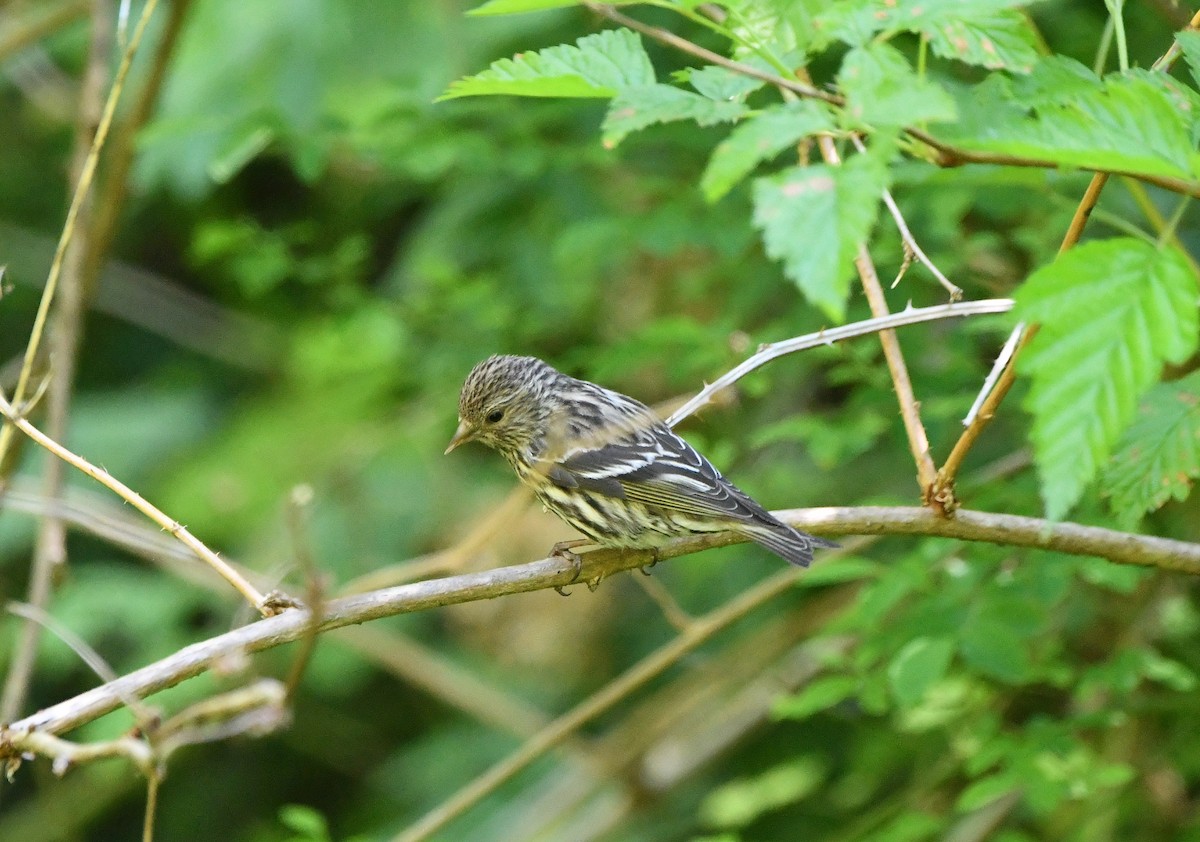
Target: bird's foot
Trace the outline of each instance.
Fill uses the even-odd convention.
[[[651,576],[651,569],[658,564],[660,560],[659,556],[659,552],[657,548],[650,548],[651,558],[648,564],[643,565],[638,568],[640,573],[645,576]]]
[[[572,549],[589,543],[588,539],[574,539],[566,541],[557,542],[550,550],[549,557],[559,557],[569,562],[572,566],[574,574],[571,580],[565,584],[553,587],[562,596],[569,596],[569,592],[564,588],[577,582],[582,570],[582,558]],[[590,581],[586,583],[592,592],[599,583],[599,577],[595,580],[595,585]]]

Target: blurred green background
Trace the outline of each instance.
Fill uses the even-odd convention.
[[[137,136],[127,198],[85,322],[68,441],[229,556],[299,594],[298,544],[327,578],[328,588],[453,545],[505,504],[505,527],[464,570],[535,560],[570,529],[510,495],[516,483],[503,461],[479,446],[441,455],[455,424],[458,387],[473,363],[494,352],[527,353],[652,403],[686,397],[764,343],[820,329],[827,321],[761,252],[746,185],[708,206],[695,183],[724,127],[656,126],[607,151],[598,140],[602,102],[498,99],[433,102],[451,81],[512,53],[576,40],[603,22],[575,9],[509,18],[465,18],[466,3],[198,0],[187,5],[156,110]],[[451,826],[441,839],[671,840],[1200,839],[1200,743],[1195,692],[1200,636],[1194,582],[1091,560],[932,539],[890,538],[752,613]],[[660,604],[663,588],[691,615],[714,609],[780,568],[777,559],[753,546],[710,551],[658,566],[648,587],[625,575],[562,599],[550,591],[391,619],[321,638],[287,730],[260,741],[241,739],[188,749],[173,757],[160,797],[157,839],[324,839],[388,839],[538,729],[676,634]],[[867,339],[786,358],[741,381],[734,400],[688,421],[680,431],[767,507],[918,503],[916,478],[878,341]],[[89,37],[85,4],[11,2],[0,13],[0,36],[66,10],[32,45],[0,52],[0,262],[8,266],[0,309],[0,381],[10,393],[68,201],[75,100]],[[900,168],[895,192],[920,243],[971,299],[1005,295],[1058,247],[1087,175],[981,167],[944,171],[916,162]],[[247,619],[227,590],[206,588],[79,530],[48,611],[124,673]],[[137,839],[145,784],[125,761],[97,762],[58,779],[38,760],[0,790],[0,840]],[[936,457],[943,459],[1010,325],[995,318],[909,328],[900,334]],[[1040,516],[1017,390],[970,458],[959,491],[970,508]],[[0,523],[0,597],[25,599],[43,455],[25,446]],[[1101,2],[1052,0],[1030,10],[1050,49],[1091,64],[1108,16]],[[98,683],[62,641],[45,636],[26,713]],[[1166,1],[1127,4],[1130,55],[1147,67],[1188,13]],[[72,474],[68,495],[90,519],[133,518],[107,492]],[[1200,540],[1196,502],[1168,505],[1142,526],[1146,532]],[[916,267],[888,297],[891,308],[942,303],[945,293]],[[169,712],[244,679],[206,675],[153,698]],[[882,220],[871,248],[886,284],[904,259],[894,225]],[[71,734],[81,741],[119,734],[133,721],[120,711]],[[250,673],[285,675],[295,646],[254,657]],[[297,532],[287,500],[298,483],[314,489],[306,526]],[[1132,198],[1112,188],[1100,207],[1113,218],[1136,217]],[[1107,525],[1112,518],[1094,494],[1072,518]],[[17,622],[0,621],[0,671],[7,671]],[[661,79],[687,61],[647,44]],[[146,51],[162,40],[169,3],[151,24]],[[134,98],[147,70],[140,60],[130,81]],[[870,315],[856,293],[849,319]]]

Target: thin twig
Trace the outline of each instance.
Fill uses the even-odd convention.
[[[14,411],[10,402],[0,394],[0,413],[12,425],[55,456],[63,460],[116,493],[188,547],[236,589],[258,610],[265,616],[270,616],[278,611],[283,602],[270,596],[264,596],[222,559],[195,537],[181,524],[170,518],[136,492],[105,471],[70,451],[43,433]]]
[[[686,611],[682,607],[662,582],[652,575],[640,575],[632,577],[635,582],[657,606],[663,614],[668,623],[677,631],[685,631],[696,619]]]
[[[125,81],[144,33],[159,0],[147,0],[129,43],[121,58],[90,149],[75,188],[47,279],[26,350],[22,367],[12,400],[14,405],[20,406],[24,400],[49,313],[57,288],[67,247],[73,237],[76,221],[94,178],[100,153],[107,137]],[[3,463],[5,455],[11,444],[13,434],[11,424],[0,425],[0,463]]]
[[[50,340],[52,372],[41,384],[48,386],[47,428],[51,437],[62,441],[66,436],[83,313],[82,271],[91,242],[90,234],[94,205],[86,194],[78,209],[77,224],[81,234],[68,243],[62,262],[61,287]],[[83,75],[70,171],[72,183],[79,183],[85,170],[97,123],[101,118],[113,41],[113,18],[108,0],[92,0],[91,33],[87,62]],[[34,546],[27,596],[27,603],[39,611],[49,603],[54,581],[66,562],[66,529],[64,523],[51,515],[41,518]],[[10,721],[22,711],[33,674],[41,627],[27,617],[21,625],[0,702],[0,721]],[[51,459],[43,465],[42,491],[47,497],[59,497],[64,479],[63,462]]]
[[[811,533],[826,536],[853,534],[934,536],[1048,550],[1053,553],[1103,557],[1115,563],[1154,567],[1200,576],[1200,544],[1076,524],[1013,515],[961,510],[948,519],[924,507],[846,507],[783,510],[772,513],[783,521]],[[651,556],[645,551],[598,550],[581,555],[582,570],[577,572],[570,561],[555,557],[523,564],[414,583],[327,601],[320,626],[322,632],[387,616],[544,589],[644,566]],[[54,733],[67,731],[116,709],[127,694],[143,698],[206,671],[234,655],[250,654],[298,640],[310,627],[307,609],[286,612],[189,646],[153,664],[12,723],[8,730],[16,734],[39,729]],[[746,538],[729,532],[675,539],[655,553],[663,561],[709,548],[745,542]],[[0,730],[0,758],[4,755],[5,730]]]
[[[906,363],[895,332],[889,329],[879,331],[879,337],[899,404],[903,423],[917,470],[917,479],[923,501],[927,504],[936,503],[931,492],[938,473],[933,462],[928,437],[920,417],[919,406],[914,394]],[[854,264],[873,316],[879,318],[889,315],[889,308],[866,242],[858,244]],[[830,166],[840,166],[841,159],[833,140],[827,136],[818,136],[817,142],[823,158]]]
[[[1002,372],[1006,367],[1013,354],[1025,327],[1025,323],[1021,322],[1016,325],[1001,350],[979,393],[962,422],[965,427],[973,423],[982,405],[990,394]]]
[[[1015,303],[1010,299],[987,299],[939,305],[923,308],[911,308],[884,316],[820,331],[762,346],[755,354],[704,388],[694,397],[672,414],[665,422],[670,426],[674,426],[707,404],[719,392],[758,368],[782,356],[804,350],[890,329],[951,318],[1003,313],[1011,310]]]
[[[952,302],[962,301],[963,290],[949,280],[925,253],[916,240],[906,222],[901,211],[889,189],[885,188],[882,193],[882,198],[892,217],[900,233],[906,249],[929,270],[948,293]],[[851,141],[860,154],[865,154],[866,148],[861,139],[855,134],[850,134]]]

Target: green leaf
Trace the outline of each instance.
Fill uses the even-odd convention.
[[[1007,624],[984,618],[977,618],[968,622],[962,630],[959,645],[959,650],[965,663],[981,674],[1010,683],[1018,683],[1029,679],[1031,670],[1026,641]]]
[[[744,97],[750,93],[763,87],[766,83],[762,80],[715,65],[711,65],[698,69],[688,69],[679,73],[680,77],[694,87],[701,94],[713,100],[729,100]],[[774,71],[758,58],[747,63],[765,70]]]
[[[737,101],[715,101],[695,93],[667,85],[655,84],[623,90],[614,99],[605,118],[602,128],[603,143],[606,148],[613,149],[630,133],[655,124],[692,119],[702,126],[734,121],[746,113],[748,107]]]
[[[888,667],[887,673],[893,696],[902,707],[910,707],[920,702],[928,690],[945,676],[953,656],[954,646],[951,640],[944,638],[921,637],[910,642],[894,657]]]
[[[778,766],[758,776],[731,781],[710,793],[701,804],[700,815],[707,825],[720,827],[743,827],[765,813],[802,799],[816,790],[826,775],[824,763],[816,757],[800,757],[784,765]]]
[[[853,259],[859,244],[866,239],[875,221],[881,193],[887,182],[886,171],[876,160],[858,155],[839,167],[820,165],[790,168],[775,175],[758,179],[754,186],[754,224],[761,230],[767,255],[783,262],[785,274],[795,282],[808,299],[837,321],[843,319]]]
[[[827,109],[811,101],[802,101],[768,109],[738,125],[725,140],[718,144],[701,178],[700,185],[706,199],[712,202],[722,197],[761,162],[771,159],[807,135],[833,128],[833,121]]]
[[[1031,435],[1048,517],[1059,519],[1075,504],[1134,415],[1137,398],[1159,376],[1163,362],[1182,362],[1197,348],[1197,289],[1184,254],[1173,248],[1157,248],[1138,239],[1121,238],[1078,245],[1032,275],[1017,292],[1016,317],[1042,325],[1040,331],[1018,363],[1033,382],[1024,404],[1034,417]]]
[[[490,0],[482,5],[468,11],[467,15],[478,16],[505,15],[547,10],[574,6],[579,5],[580,0]]]
[[[906,58],[895,48],[883,42],[852,49],[846,56],[838,75],[838,82],[847,99],[846,114],[855,126],[901,126],[923,123],[953,121],[957,114],[955,103],[948,93],[935,83],[917,76]]]
[[[1038,59],[1038,36],[1021,10],[1008,7],[1025,5],[1026,0],[928,0],[918,3],[879,0],[873,3],[839,3],[821,12],[811,22],[813,46],[822,48],[834,39],[857,47],[865,45],[878,33],[883,33],[875,42],[880,43],[899,32],[912,32],[926,36],[934,53],[942,57],[993,69],[1003,69],[1019,73],[1028,72]]]
[[[1005,154],[1043,160],[1059,165],[1174,177],[1190,178],[1197,167],[1191,139],[1191,114],[1178,108],[1177,99],[1162,86],[1136,73],[1126,76],[1113,75],[1102,81],[1078,65],[1066,94],[1055,85],[1064,78],[1064,58],[1042,62],[1028,80],[993,75],[982,84],[966,88],[958,100],[960,122],[938,130],[942,139],[969,150]]]
[[[855,694],[859,686],[859,681],[855,676],[841,675],[833,675],[815,679],[798,692],[790,696],[779,699],[773,707],[774,716],[780,719],[804,719],[835,706]]]
[[[496,61],[486,71],[456,81],[437,101],[469,96],[490,95],[609,98],[628,88],[642,87],[655,84],[654,71],[638,35],[626,29],[604,31],[581,38],[573,45],[561,45],[534,52],[517,54],[514,58]]]
[[[1200,87],[1200,32],[1189,29],[1176,33],[1176,39],[1180,46],[1194,82]]]
[[[1200,475],[1200,370],[1176,382],[1160,384],[1149,391],[1139,409],[1137,418],[1121,440],[1118,451],[1104,471],[1102,483],[1114,510],[1125,528],[1132,528],[1144,513],[1155,510],[1171,499],[1182,500],[1188,496],[1194,479]]]
[[[967,2],[963,0],[934,0],[917,4],[903,4],[892,8],[892,17],[897,27],[927,35],[932,52],[942,57],[992,69],[1004,69],[1012,72],[1027,73],[1038,60],[1038,37],[1024,13],[1016,9],[997,8],[1004,5],[1017,5],[1017,2],[1003,3],[986,0]]]
[[[1005,771],[975,781],[962,792],[955,805],[958,810],[964,812],[970,812],[981,808],[1001,797],[1021,788],[1021,783],[1018,776],[1014,776],[1012,772]]]

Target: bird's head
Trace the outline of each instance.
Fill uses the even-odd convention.
[[[529,452],[534,443],[544,437],[551,408],[547,402],[554,380],[562,375],[543,361],[533,357],[502,355],[491,357],[476,365],[464,382],[459,399],[459,425],[445,452],[448,453],[461,444],[471,440],[478,441],[506,455]]]

